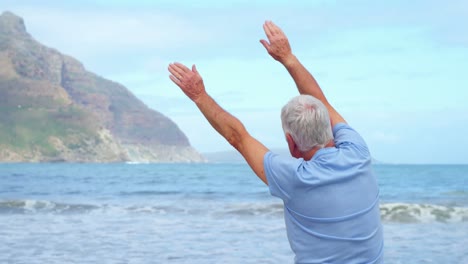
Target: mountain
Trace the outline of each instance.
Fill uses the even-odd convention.
[[[0,162],[48,162],[55,161],[78,162],[199,162],[205,159],[190,144],[187,138],[175,123],[160,113],[149,108],[137,98],[125,87],[115,82],[103,78],[86,70],[82,63],[75,59],[39,43],[27,32],[23,19],[10,12],[5,12],[0,15]]]

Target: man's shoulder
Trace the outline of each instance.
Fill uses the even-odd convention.
[[[333,128],[333,132],[335,147],[339,149],[345,149],[360,153],[360,155],[364,157],[370,155],[368,147],[363,137],[353,128],[349,125],[345,123],[338,123]]]
[[[332,131],[334,136],[338,133],[355,133],[359,135],[359,133],[351,126],[347,123],[337,123],[332,127]]]

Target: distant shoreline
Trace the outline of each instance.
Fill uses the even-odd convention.
[[[204,152],[200,153],[206,158],[208,163],[246,163],[242,156],[238,152],[233,150],[234,151],[226,150],[228,151]],[[395,163],[382,161],[373,159],[373,165],[384,165],[407,166],[426,166],[430,165],[441,166],[468,166],[468,163],[426,163]],[[290,155],[287,149],[270,149],[274,152],[283,155]]]

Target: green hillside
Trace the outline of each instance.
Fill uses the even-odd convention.
[[[200,161],[204,158],[191,147],[187,138],[174,122],[158,112],[149,108],[131,93],[126,87],[87,71],[81,62],[54,49],[46,47],[38,42],[27,32],[23,19],[9,12],[4,12],[0,17],[0,162],[5,161],[35,162],[46,161],[101,162],[140,161],[148,162],[171,161]]]

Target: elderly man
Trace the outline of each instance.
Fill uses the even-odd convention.
[[[271,56],[286,68],[294,80],[301,95],[290,100],[281,111],[282,124],[288,146],[292,157],[281,156],[271,152],[262,144],[250,135],[240,121],[220,107],[206,92],[202,79],[195,66],[190,69],[179,63],[169,64],[170,79],[194,102],[210,123],[230,144],[240,152],[256,174],[269,188],[272,195],[281,198],[284,204],[284,215],[289,242],[294,253],[296,263],[383,263],[383,235],[380,219],[378,186],[371,167],[371,157],[366,143],[356,131],[349,126],[341,115],[331,106],[313,77],[292,53],[288,39],[281,29],[270,21],[266,21],[263,27],[268,39],[260,41]]]

